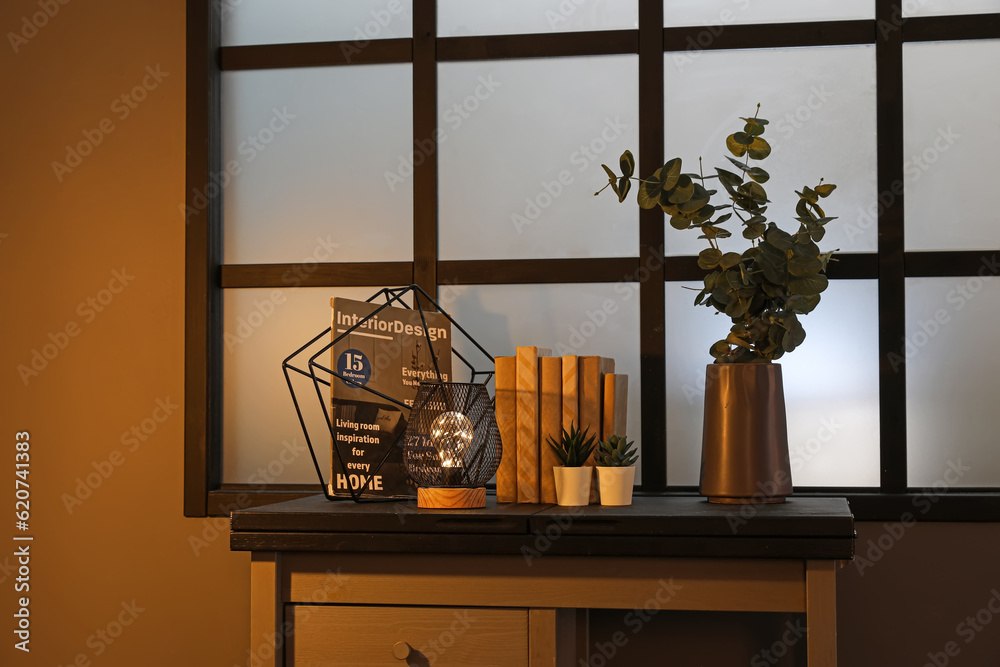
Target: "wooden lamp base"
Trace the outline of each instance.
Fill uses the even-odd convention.
[[[471,488],[439,487],[418,487],[417,492],[418,508],[439,509],[472,509],[485,507],[486,492],[485,487]]]

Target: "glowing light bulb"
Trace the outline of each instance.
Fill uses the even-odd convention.
[[[433,423],[430,430],[431,442],[440,455],[442,467],[461,467],[461,456],[466,447],[472,442],[474,434],[473,426],[471,420],[463,414],[458,412],[445,412],[438,416]]]

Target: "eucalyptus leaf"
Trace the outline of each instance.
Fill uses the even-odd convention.
[[[688,229],[691,225],[691,221],[686,217],[682,215],[672,215],[669,220],[670,226],[677,230],[681,230]]]
[[[728,345],[723,341],[718,341],[712,345],[710,349],[710,353],[712,357],[717,358],[721,357],[728,354],[730,349]]]
[[[698,258],[698,267],[705,269],[711,269],[718,266],[724,255],[718,250],[714,248],[708,248],[700,251]]]
[[[700,225],[710,220],[711,216],[715,214],[716,208],[710,204],[706,204],[691,215],[695,216],[692,220],[693,224],[697,224]]]
[[[624,202],[631,188],[631,181],[627,176],[622,176],[619,180],[618,184],[618,188],[619,203]]]
[[[695,189],[695,185],[689,175],[683,173],[677,181],[676,185],[669,193],[663,192],[667,195],[667,199],[670,203],[681,204],[688,201],[693,197]]]
[[[766,295],[772,298],[783,298],[785,295],[785,289],[783,286],[784,280],[775,280],[773,281],[768,281],[761,284],[762,289]]]
[[[726,140],[727,147],[734,156],[741,157],[747,153],[747,145],[739,142],[735,139],[735,135],[729,135]]]
[[[787,352],[790,352],[803,343],[806,337],[806,333],[800,322],[794,315],[790,315],[785,322],[787,332],[783,339],[782,344],[783,349]]]
[[[620,156],[620,167],[625,178],[629,178],[633,176],[635,168],[635,160],[633,154],[628,149]]]
[[[836,189],[836,185],[832,184],[820,184],[814,189],[817,194],[821,197],[825,198],[829,196]]]
[[[781,251],[788,251],[794,249],[794,240],[791,235],[771,223],[765,233],[766,243]]]
[[[745,185],[746,190],[751,198],[758,203],[768,203],[766,192],[762,186],[755,182],[746,183]]]
[[[762,223],[756,223],[758,224],[747,225],[742,234],[745,239],[752,239],[760,238],[764,235],[765,227]]]
[[[725,314],[731,318],[736,319],[743,317],[747,313],[749,306],[749,301],[741,298],[737,298],[730,302],[730,304],[726,306]]]
[[[788,273],[797,277],[806,278],[814,276],[820,272],[823,268],[823,264],[819,257],[802,255],[795,253],[788,261]]]
[[[724,280],[729,286],[732,291],[737,292],[743,288],[744,286],[741,274],[739,272],[728,270],[724,270],[720,279],[720,283]]]
[[[720,168],[716,168],[717,174],[721,183],[729,195],[733,196],[737,196],[737,188],[742,184],[743,179],[733,173]]]
[[[732,298],[727,290],[717,287],[712,291],[712,298],[716,301],[720,303],[725,307],[732,301]]]
[[[680,158],[674,158],[666,163],[649,178],[643,181],[638,189],[637,202],[642,208],[650,209],[659,204],[665,192],[671,190],[676,184],[680,175],[681,163]]]
[[[790,278],[788,281],[788,288],[792,294],[798,294],[807,296],[814,295],[818,295],[826,289],[828,285],[828,279],[823,273],[809,277],[802,277]]]
[[[769,282],[775,285],[782,285],[788,283],[789,279],[787,269],[783,267],[768,266],[762,266],[764,276]],[[776,290],[775,296],[781,296],[784,291],[783,289],[781,290]]]
[[[747,148],[747,152],[752,159],[759,160],[765,159],[771,152],[771,148],[768,142],[761,137],[754,137],[752,143]]]
[[[661,209],[667,214],[673,216],[678,216],[685,217],[681,212],[679,206],[672,204],[669,203],[661,205]]]
[[[728,156],[726,156],[727,160],[739,169],[745,172],[751,168],[745,162],[738,160]]]
[[[724,270],[734,267],[742,261],[742,256],[738,253],[731,252],[721,255],[719,262]]]
[[[788,298],[785,304],[786,308],[798,314],[806,314],[812,311],[819,304],[821,297],[819,294],[806,296],[799,294],[794,294]]]
[[[741,338],[734,333],[731,332],[725,340],[728,343],[747,349],[752,349],[751,345],[745,340]]]
[[[710,239],[714,239],[718,237],[723,230],[708,224],[704,225],[703,224],[701,228],[704,233],[704,238]]]

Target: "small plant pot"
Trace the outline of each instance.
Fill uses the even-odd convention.
[[[560,466],[553,466],[553,472],[558,506],[587,506],[590,501],[590,494],[593,466],[572,467]]]
[[[627,506],[631,504],[632,499],[635,471],[634,466],[616,467],[597,466],[599,482],[601,506]]]

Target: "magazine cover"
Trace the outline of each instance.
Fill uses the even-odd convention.
[[[433,343],[442,382],[451,380],[451,322],[438,312],[423,312],[427,327],[425,332],[420,312],[402,307],[387,307],[359,326],[332,347],[331,367],[344,378],[332,377],[331,396],[333,435],[331,447],[338,447],[346,469],[342,468],[336,452],[331,450],[330,494],[349,497],[351,487],[362,490],[366,497],[408,498],[416,496],[416,487],[408,475],[402,462],[401,434],[405,431],[409,411],[372,392],[376,392],[411,406],[421,381],[435,381],[437,377],[427,338]],[[335,297],[331,299],[333,340],[378,310],[380,304]]]

